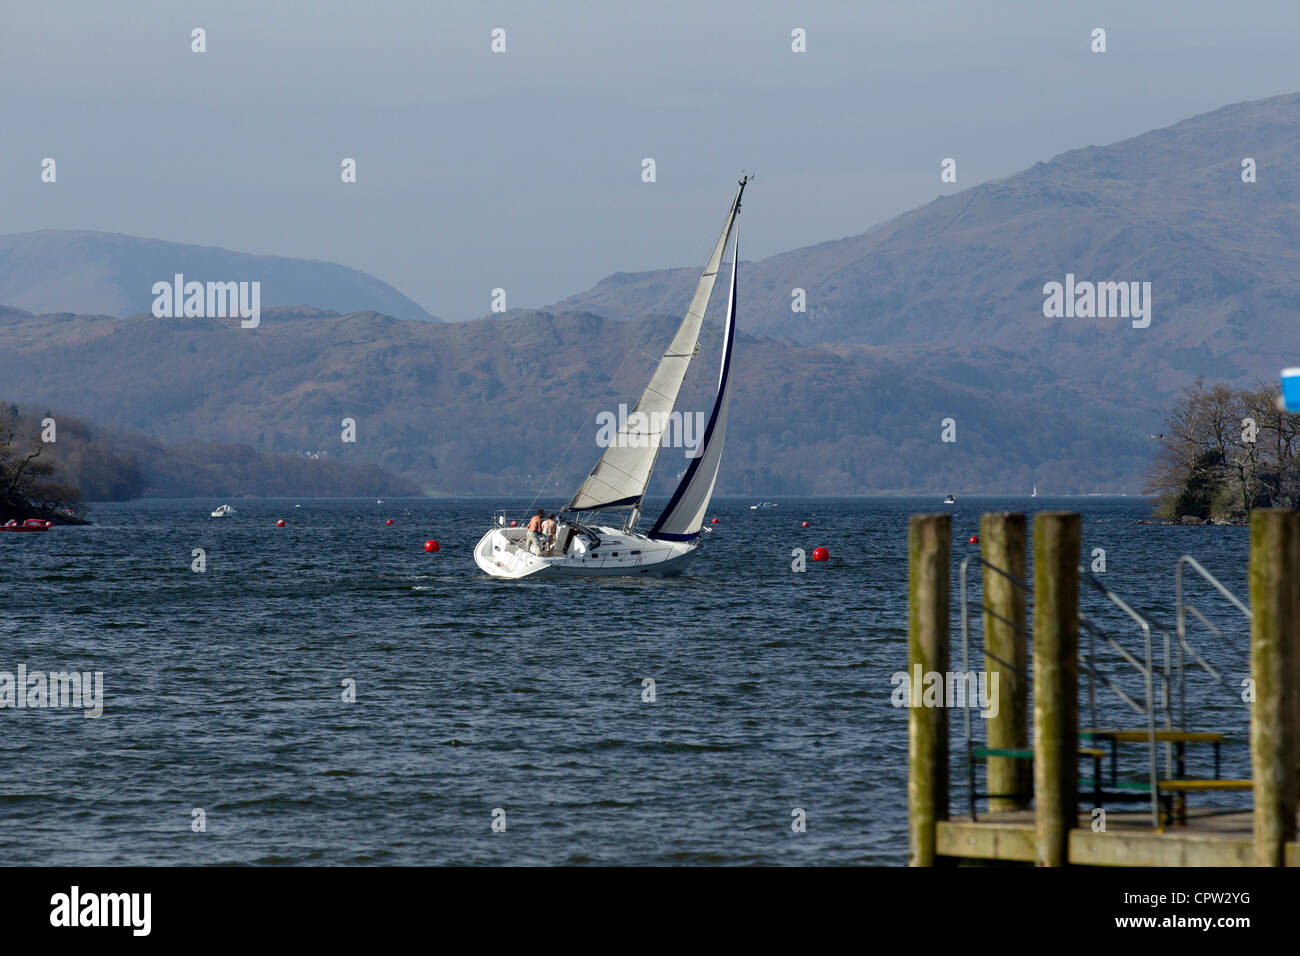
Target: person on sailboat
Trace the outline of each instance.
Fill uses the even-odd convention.
[[[540,534],[543,525],[544,513],[543,509],[538,509],[537,513],[531,518],[527,527],[527,548],[531,553],[540,555],[542,552],[542,545]]]
[[[556,540],[557,526],[556,515],[550,514],[548,518],[542,522],[542,531],[545,536],[545,554],[549,555],[552,553]]]

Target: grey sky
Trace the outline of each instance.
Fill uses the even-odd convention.
[[[1,233],[77,227],[336,262],[376,274],[442,317],[465,320],[488,313],[492,287],[505,287],[511,308],[539,306],[581,290],[609,273],[702,263],[741,168],[759,173],[747,200],[743,255],[751,259],[858,232],[936,196],[1013,172],[1065,150],[1122,139],[1226,104],[1296,91],[1294,39],[1300,32],[1300,5],[1293,2],[916,2],[892,4],[809,2],[500,3],[48,2],[8,6],[0,33]],[[958,184],[940,184],[939,162],[946,155],[958,159]],[[1088,35],[1097,26],[1107,29],[1109,53],[1091,54]],[[58,183],[40,183],[40,161],[47,155],[58,161]],[[340,160],[357,158],[359,183],[340,184]],[[190,29],[206,28],[208,53],[190,53]],[[508,53],[488,52],[493,27],[507,30]],[[658,182],[641,183],[641,159],[656,159]],[[790,52],[794,27],[807,30],[808,53]]]

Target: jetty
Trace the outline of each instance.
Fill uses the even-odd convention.
[[[914,866],[1000,864],[1051,866],[1300,866],[1297,836],[1297,779],[1300,763],[1300,513],[1287,509],[1257,509],[1251,513],[1247,601],[1237,596],[1188,554],[1174,568],[1174,620],[1137,608],[1080,562],[1081,518],[1076,512],[1041,512],[1034,516],[1030,543],[1023,513],[987,513],[980,520],[979,552],[960,561],[954,595],[951,515],[917,514],[909,522],[909,783],[909,863]],[[1196,712],[1188,713],[1188,674],[1215,681],[1241,700],[1241,725],[1249,724],[1249,776],[1223,777],[1220,772],[1225,728],[1193,727]],[[1249,636],[1249,676],[1233,687],[1193,646],[1191,629],[1222,637],[1220,626],[1187,596],[1193,578]],[[1098,695],[1109,695],[1130,719],[1117,724],[1098,721]],[[1109,617],[1080,609],[1081,588]],[[1125,671],[1126,679],[1099,665],[1105,653]],[[957,700],[943,675],[959,675]],[[1032,581],[1027,574],[1027,549],[1032,542]],[[977,573],[982,596],[972,596]]]

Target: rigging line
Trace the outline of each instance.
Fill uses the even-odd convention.
[[[600,405],[604,400],[622,368],[635,351],[643,351],[644,345],[649,341],[650,333],[648,329],[624,356],[615,372],[607,381],[605,388],[598,397],[588,414],[571,437],[549,474],[531,500],[524,513],[527,514],[545,489],[556,472],[563,463],[586,422],[593,417]],[[649,314],[657,314],[680,283],[681,274],[687,270],[673,270],[679,272],[663,296]]]

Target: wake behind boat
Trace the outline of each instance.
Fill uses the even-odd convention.
[[[582,485],[563,509],[553,542],[523,526],[509,527],[503,512],[494,516],[494,526],[480,539],[473,552],[477,567],[493,577],[508,579],[542,576],[584,576],[669,575],[681,573],[698,551],[703,519],[714,489],[725,438],[730,366],[733,353],[738,260],[738,217],[747,176],[741,181],[687,312],[634,409]],[[667,506],[647,534],[637,534],[643,500],[660,450],[665,424],[674,407],[689,364],[698,352],[698,340],[704,316],[733,229],[736,234],[717,394],[698,452],[684,472]],[[594,523],[602,512],[627,511],[622,527]]]

